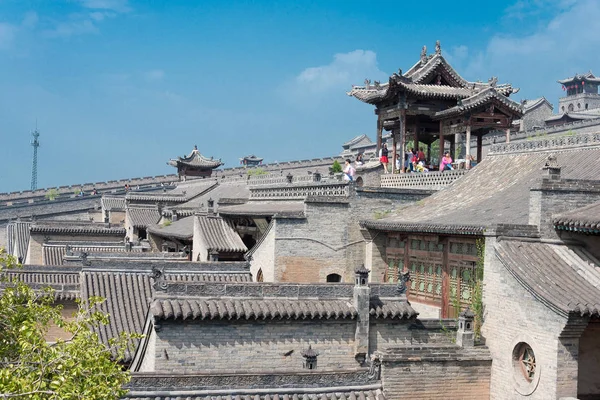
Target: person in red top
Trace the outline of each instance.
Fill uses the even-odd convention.
[[[421,147],[418,152],[417,154],[417,158],[418,158],[417,162],[421,162],[422,161],[425,165],[426,161],[425,154],[424,155],[423,148]]]

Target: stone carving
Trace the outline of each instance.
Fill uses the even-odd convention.
[[[155,266],[152,267],[152,272],[151,277],[153,280],[153,286],[155,290],[161,290],[165,291],[167,288],[167,284],[164,273],[164,267],[161,269]]]
[[[381,372],[382,354],[379,352],[375,352],[371,355],[369,364],[369,372],[368,376],[369,380],[380,380]]]
[[[435,53],[439,55],[441,55],[441,47],[440,40],[437,40],[435,46]]]
[[[408,270],[404,272],[399,273],[401,274],[400,275],[398,283],[398,290],[399,294],[405,294],[407,289],[407,283],[411,280],[410,277],[410,271]]]
[[[367,78],[364,82],[365,86],[366,89],[370,89],[370,85],[371,81]]]
[[[348,185],[344,183],[317,184],[312,183],[303,185],[291,186],[267,187],[256,187],[251,189],[250,194],[250,199],[287,199],[291,200],[296,199],[304,199],[310,196],[348,197],[349,193]]]
[[[374,85],[375,89],[379,89],[381,88],[380,81],[376,81],[378,80],[374,81]]]
[[[426,64],[428,60],[427,55],[427,50],[426,46],[423,46],[421,52],[420,56],[420,60],[422,65]]]
[[[548,156],[544,166],[545,169],[552,168],[560,168],[560,167],[557,161],[556,155],[553,153]]]
[[[65,247],[65,251],[67,256],[73,256],[73,250],[71,245],[67,244]]]
[[[493,76],[488,80],[488,84],[492,87],[496,87],[498,80],[498,78],[494,76]]]

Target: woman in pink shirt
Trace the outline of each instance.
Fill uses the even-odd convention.
[[[454,169],[451,164],[453,160],[452,159],[449,152],[446,152],[442,158],[440,165],[440,171],[448,170],[452,170]]]

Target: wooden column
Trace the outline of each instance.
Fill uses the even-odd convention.
[[[397,141],[398,129],[392,129],[392,147],[393,145],[392,154],[392,162],[391,173],[394,174],[396,170],[395,159],[396,161],[397,151]]]
[[[510,143],[510,127],[508,128],[506,128],[506,143]]]
[[[379,152],[382,146],[382,138],[383,122],[378,114],[377,123],[377,133],[376,137],[377,143],[377,148],[376,152],[377,152],[376,156],[378,159],[379,155]]]
[[[427,149],[427,153],[426,158],[428,163],[432,162],[431,161],[431,145],[433,144],[429,143],[428,142]]]
[[[482,156],[482,140],[483,134],[479,134],[481,135],[477,135],[477,163],[481,162]]]
[[[449,264],[448,260],[449,242],[447,237],[445,238],[440,238],[439,241],[443,245],[442,268],[442,291],[441,295],[442,299],[441,304],[441,318],[448,318],[449,316],[450,297],[449,272]]]
[[[465,167],[466,169],[470,169],[470,152],[471,132],[471,127],[470,122],[471,121],[467,122],[466,130],[465,151],[465,159],[466,157]]]
[[[441,120],[439,123],[439,153],[438,168],[441,164],[441,162],[444,155],[445,142],[444,138],[443,129],[443,124]]]
[[[450,135],[449,141],[450,143],[450,155],[453,160],[454,160],[455,156],[456,135]]]
[[[401,147],[400,145],[401,151],[401,172],[405,172],[404,168],[405,160],[405,149],[404,151],[406,144],[406,110],[402,108],[400,116],[400,139]]]

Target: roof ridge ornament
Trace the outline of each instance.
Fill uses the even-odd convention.
[[[427,53],[427,47],[424,45],[422,48],[420,56],[420,60],[422,65],[424,65],[426,64],[428,60]]]
[[[435,49],[435,54],[440,55],[441,55],[441,47],[440,40],[436,40]]]

